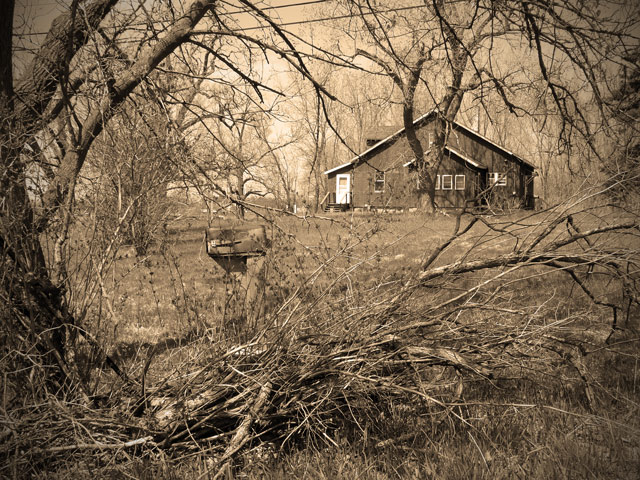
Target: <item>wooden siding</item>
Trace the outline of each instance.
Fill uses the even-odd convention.
[[[533,169],[528,165],[520,161],[507,151],[474,135],[465,129],[454,126],[448,140],[447,144],[470,158],[487,167],[487,174],[496,173],[506,174],[506,185],[502,186],[496,185],[487,196],[488,205],[501,208],[508,207],[533,207],[533,187],[528,192],[524,185],[528,181],[533,181],[530,177],[533,173]],[[485,178],[484,185],[489,186]]]
[[[533,207],[533,187],[532,180],[533,168],[505,150],[455,124],[448,138],[447,146],[455,151],[445,157],[439,169],[438,175],[465,176],[465,190],[455,190],[455,184],[451,190],[436,189],[436,204],[442,208],[461,207],[488,187],[487,175],[494,172],[506,175],[506,186],[495,186],[486,197],[486,203],[493,207]],[[401,208],[418,207],[419,197],[417,190],[417,175],[413,168],[406,166],[414,157],[403,131],[402,134],[393,138],[364,154],[352,164],[346,165],[341,169],[328,174],[329,192],[336,193],[336,174],[351,173],[352,207]],[[421,142],[426,153],[430,148],[429,141],[434,132],[434,123],[432,118],[426,118],[417,129],[417,135]],[[384,190],[376,191],[376,172],[384,172]],[[472,166],[454,152],[459,153],[482,167]],[[529,181],[530,188],[526,188]]]
[[[463,160],[455,155],[446,155],[439,169],[438,174],[440,178],[440,184],[435,193],[435,197],[436,205],[441,208],[452,208],[465,206],[467,200],[475,198],[484,188],[484,171],[472,167]],[[457,190],[455,180],[457,175],[464,176],[465,185],[463,190]],[[446,174],[451,176],[451,189],[447,190],[443,188],[443,178]]]
[[[365,161],[355,166],[353,173],[353,201],[355,207],[398,208],[409,208],[418,206],[418,196],[415,188],[417,180],[416,175],[405,165],[412,160],[411,150],[409,149],[405,138],[401,137],[395,141],[390,142],[377,148],[374,155],[368,156]],[[385,177],[384,188],[382,192],[376,192],[375,185],[376,172],[384,172]]]

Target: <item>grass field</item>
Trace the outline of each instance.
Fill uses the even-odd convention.
[[[625,229],[594,234],[565,248],[555,245],[573,231],[584,232],[614,220],[601,210],[573,213],[574,231],[567,221],[541,237],[534,250],[554,246],[554,257],[537,263],[525,247],[554,221],[551,215],[527,212],[482,218],[440,251],[456,229],[455,215],[383,214],[342,214],[318,219],[276,215],[251,220],[266,223],[271,244],[264,261],[264,286],[253,309],[260,314],[238,316],[239,287],[206,253],[203,240],[206,216],[194,206],[169,225],[164,242],[146,258],[137,258],[123,246],[99,296],[85,317],[85,325],[129,376],[157,389],[178,392],[184,415],[202,418],[211,401],[187,411],[198,396],[222,388],[225,366],[232,362],[234,394],[260,395],[251,382],[271,385],[275,393],[269,400],[287,420],[283,435],[260,434],[260,414],[230,463],[218,462],[225,448],[210,438],[179,443],[174,449],[119,450],[104,457],[61,456],[45,472],[63,477],[212,478],[216,475],[241,478],[385,479],[390,478],[640,478],[640,380],[637,306],[630,301],[600,255],[616,248],[623,258],[636,259],[639,238]],[[109,369],[95,369],[100,353],[86,346],[82,374],[96,397],[108,399],[102,411],[154,432],[163,422],[153,401],[140,420],[122,411],[123,386]],[[265,349],[237,361],[226,353],[243,344]],[[579,252],[594,263],[558,265],[565,254]],[[456,264],[480,264],[499,257],[503,262],[459,272],[451,270]],[[227,406],[245,412],[249,404],[227,396]],[[613,304],[621,306],[616,312],[617,331],[611,332]],[[625,281],[634,282],[638,272],[626,272]],[[265,406],[263,421],[276,415]],[[460,223],[463,230],[472,218],[465,215]],[[204,370],[207,379],[193,383]]]

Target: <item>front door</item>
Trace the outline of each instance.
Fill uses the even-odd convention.
[[[351,174],[338,174],[336,177],[337,184],[336,185],[336,203],[345,204],[350,204],[350,182]]]

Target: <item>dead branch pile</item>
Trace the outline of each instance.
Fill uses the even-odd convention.
[[[475,311],[473,323],[461,316],[415,319],[412,313],[401,311],[378,326],[368,311],[358,315],[336,334],[308,333],[290,337],[281,336],[236,347],[201,364],[181,380],[148,389],[144,401],[148,409],[141,418],[131,414],[138,399],[122,400],[116,408],[98,409],[66,402],[47,404],[3,427],[4,444],[0,452],[20,472],[24,465],[63,459],[67,461],[90,452],[104,464],[127,460],[145,450],[181,450],[206,452],[216,459],[215,471],[222,471],[244,447],[257,442],[273,442],[280,446],[297,441],[332,443],[332,431],[342,426],[371,425],[384,418],[391,405],[402,406],[442,420],[457,415],[452,407],[464,404],[464,384],[475,378],[488,381],[504,372],[524,367],[542,369],[550,351],[557,351],[556,358],[583,375],[582,354],[568,343],[566,333],[555,338],[568,325],[564,322],[546,327],[535,325],[516,333],[511,325],[495,326],[511,314],[495,310],[480,318]]]
[[[422,265],[423,269],[393,288],[367,290],[358,298],[301,302],[260,331],[251,342],[216,353],[210,344],[208,359],[186,366],[177,378],[166,378],[146,388],[141,396],[105,410],[78,405],[43,405],[20,418],[7,418],[1,432],[4,441],[0,453],[8,465],[76,454],[88,450],[111,454],[114,450],[125,456],[134,449],[202,451],[215,456],[217,472],[222,472],[242,449],[255,442],[274,442],[281,446],[300,440],[332,443],[332,431],[347,424],[355,428],[373,424],[398,404],[440,420],[458,416],[454,407],[465,405],[465,384],[478,379],[490,383],[504,375],[544,373],[546,381],[573,382],[584,390],[586,405],[597,401],[587,364],[590,353],[603,348],[611,333],[611,324],[602,321],[601,310],[623,308],[626,302],[638,304],[636,255],[620,247],[613,253],[609,243],[598,243],[604,233],[614,231],[625,233],[638,227],[632,223],[597,226],[588,231],[574,227],[559,233],[557,227],[570,224],[568,215],[517,245],[513,252],[497,259],[467,258],[446,266],[432,267],[438,255],[472,227],[457,230],[448,242]],[[571,278],[597,308],[585,308],[578,314],[559,315],[557,305],[538,298],[514,300],[513,293],[505,296],[505,285],[542,276],[541,267]],[[624,286],[625,295],[617,299],[600,296],[586,278],[598,269]],[[583,247],[570,253],[563,248],[584,241]],[[207,349],[206,341],[200,340],[194,348]],[[588,317],[594,319],[591,328],[584,330]]]

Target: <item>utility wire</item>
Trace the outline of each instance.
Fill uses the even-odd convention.
[[[260,8],[261,11],[265,11],[276,10],[291,7],[303,6],[321,3],[325,3],[330,0],[310,0],[296,3],[281,5]],[[248,8],[246,9],[237,10],[235,11],[223,12],[222,15],[230,15],[244,13],[249,13],[254,11]]]
[[[281,27],[298,25],[343,19],[374,15],[378,14],[411,10],[421,8],[425,8],[425,5],[416,5],[414,6],[400,7],[384,10],[378,10],[374,12],[365,12],[361,14],[348,14],[336,16],[305,20],[282,23],[277,25]],[[264,25],[262,26],[248,27],[240,28],[234,31],[246,31],[269,28],[268,26]]]
[[[278,10],[293,7],[297,7],[323,3],[330,1],[331,0],[308,0],[299,2],[281,5],[271,6],[259,9],[263,11],[267,11]],[[236,15],[244,13],[250,13],[254,10],[248,9],[233,10],[235,11],[220,12],[219,15],[223,16],[232,15]],[[27,36],[31,36],[46,35],[47,32],[32,32],[28,33],[18,34],[14,33],[13,36],[18,36],[22,37]],[[129,25],[132,26],[142,26],[147,24],[140,23]],[[53,5],[56,3],[52,3],[48,5]]]
[[[304,20],[280,23],[277,26],[284,27],[323,22],[327,21],[336,20],[387,13],[404,11],[425,8],[425,5],[416,5],[412,6],[400,7],[390,9],[367,12],[360,14],[348,14]],[[267,7],[270,9],[287,8],[286,7],[326,2],[329,0],[314,0],[307,2],[301,2],[297,4],[291,4],[279,6]],[[252,27],[246,27],[235,29],[232,31],[242,32],[255,30],[268,29],[272,27],[265,25],[259,25]],[[250,12],[248,9],[244,11],[228,12],[223,12],[219,15],[228,15],[232,14]],[[39,35],[43,35],[46,33],[25,33],[18,36]],[[138,43],[134,40],[123,41],[121,40],[117,43]],[[195,31],[194,34],[203,34],[210,33],[205,31],[199,32]],[[141,26],[147,24],[137,24],[131,26]],[[266,8],[262,10],[268,10]]]

